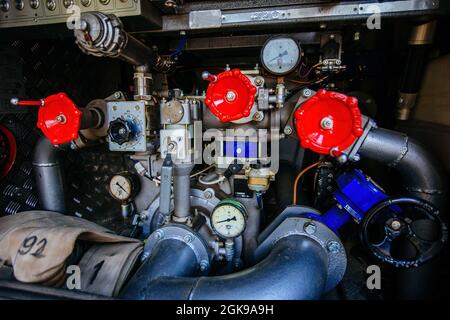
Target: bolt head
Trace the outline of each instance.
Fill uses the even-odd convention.
[[[209,264],[206,260],[202,260],[200,263],[200,271],[203,272],[207,270],[209,265]]]
[[[205,191],[204,193],[204,197],[207,199],[211,199],[213,195],[211,191]]]
[[[293,127],[287,126],[284,128],[284,133],[287,135],[291,135],[293,131],[292,128]]]
[[[391,224],[391,228],[395,231],[398,231],[401,227],[402,226],[400,221],[396,220],[393,220]]]
[[[329,117],[325,117],[321,120],[320,124],[323,130],[329,130],[333,128],[333,119],[332,119]]]
[[[311,97],[312,93],[313,92],[309,89],[304,89],[302,93],[303,97],[307,98],[310,97]]]
[[[236,93],[232,91],[228,91],[226,95],[226,100],[229,102],[231,102],[235,100],[236,98]]]
[[[329,252],[334,253],[339,253],[341,249],[341,245],[337,242],[335,241],[331,241],[327,244],[327,248]]]
[[[62,114],[60,115],[59,115],[54,119],[58,122],[63,124],[67,122],[67,121],[66,117]]]
[[[306,222],[308,223],[305,223],[303,228],[306,233],[311,235],[315,233],[317,228],[315,224],[311,222]]]
[[[346,154],[343,154],[337,157],[338,162],[342,164],[347,162],[348,158]]]
[[[253,120],[257,121],[261,121],[264,118],[262,112],[259,112],[259,111],[255,113],[253,117]]]
[[[164,235],[163,231],[159,230],[158,229],[155,233],[154,239],[155,238],[157,240],[158,240],[162,239]]]

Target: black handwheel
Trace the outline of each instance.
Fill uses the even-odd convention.
[[[361,238],[362,242],[374,256],[385,262],[395,266],[407,268],[420,266],[437,256],[443,248],[448,236],[448,230],[446,225],[442,220],[437,209],[426,201],[410,197],[401,197],[397,198],[391,198],[383,201],[374,206],[365,216],[361,225]],[[407,257],[397,257],[393,254],[394,242],[401,239],[408,242],[414,249],[414,253]],[[378,226],[382,229],[378,235],[378,239],[374,239],[368,230],[372,230],[374,226]]]

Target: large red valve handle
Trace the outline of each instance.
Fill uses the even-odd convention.
[[[20,100],[17,98],[11,98],[11,104],[19,106],[39,106],[37,126],[52,143],[56,145],[63,144],[78,138],[78,133],[80,129],[82,112],[77,107],[73,101],[64,93],[58,93],[39,100]]]

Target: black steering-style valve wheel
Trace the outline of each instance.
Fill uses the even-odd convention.
[[[442,220],[437,209],[426,201],[410,197],[401,197],[397,198],[390,198],[379,203],[372,208],[365,216],[361,225],[361,238],[362,242],[374,256],[385,262],[395,266],[407,268],[420,266],[437,256],[443,248],[448,236],[448,230],[446,225]]]

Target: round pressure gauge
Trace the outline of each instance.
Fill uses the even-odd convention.
[[[239,202],[235,200],[231,199],[227,199],[220,202],[215,208],[212,213],[211,218],[211,225],[214,231],[222,238],[226,239],[233,238],[237,237],[243,233],[246,227],[247,212],[244,206]]]
[[[299,64],[301,57],[301,49],[297,41],[288,37],[276,37],[274,38],[270,38],[264,45],[261,52],[261,58],[264,68],[271,73],[275,75],[285,75],[295,70]]]
[[[111,179],[109,183],[109,191],[112,197],[117,200],[125,202],[131,198],[135,194],[136,184],[132,176],[126,173],[122,173],[120,174],[114,175]]]

